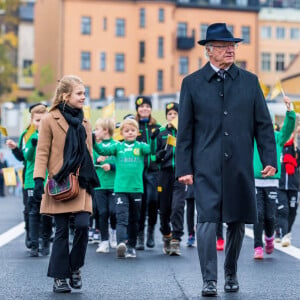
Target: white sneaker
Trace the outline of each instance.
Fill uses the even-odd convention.
[[[96,250],[97,253],[109,253],[109,242],[107,241],[102,241],[99,245],[97,249]]]
[[[110,232],[109,239],[110,247],[112,248],[116,248],[117,246],[116,234],[116,230],[111,229]]]
[[[287,233],[287,234],[283,236],[281,243],[282,248],[283,247],[287,247],[291,245],[291,240],[292,238],[291,233]]]

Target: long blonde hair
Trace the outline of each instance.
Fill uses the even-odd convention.
[[[83,81],[78,76],[72,75],[64,75],[61,80],[58,81],[58,85],[56,89],[52,104],[52,105],[49,111],[51,111],[56,108],[59,104],[65,102],[63,98],[63,94],[68,94],[66,95],[70,96],[72,92],[75,85],[82,84],[83,86]]]

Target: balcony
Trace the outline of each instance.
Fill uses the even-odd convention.
[[[195,45],[195,40],[194,36],[190,37],[177,37],[177,49],[180,50],[191,50]]]

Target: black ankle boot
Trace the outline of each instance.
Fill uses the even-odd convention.
[[[154,235],[154,227],[148,227],[147,236],[147,240],[146,244],[148,248],[153,248],[155,246]]]
[[[58,293],[70,293],[71,291],[71,289],[68,284],[66,280],[67,279],[58,279],[56,278],[54,279],[53,292]]]
[[[82,285],[82,281],[80,273],[80,270],[75,270],[77,271],[72,271],[71,273],[71,277],[69,282],[71,287],[74,289],[81,289]]]
[[[50,251],[50,242],[48,241],[44,241],[42,242],[41,253],[44,257],[45,256],[49,255]]]

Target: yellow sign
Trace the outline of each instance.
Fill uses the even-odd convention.
[[[294,110],[296,113],[300,113],[300,101],[296,101],[292,102]]]
[[[178,128],[178,116],[175,118],[170,122],[173,127],[177,130]]]
[[[6,186],[16,186],[16,178],[15,169],[12,167],[8,167],[10,168],[4,168],[2,169],[4,178],[4,182]]]
[[[168,135],[167,140],[167,144],[172,146],[176,147],[176,137],[172,136],[173,135]]]
[[[281,93],[282,93],[284,97],[284,93],[282,88],[280,80],[279,82],[278,80],[272,88],[271,95],[271,100],[275,98]]]
[[[107,105],[102,108],[102,116],[103,118],[107,118],[114,117],[115,113],[115,103],[114,101],[112,102],[111,103]]]
[[[6,128],[0,125],[0,131],[3,136],[8,136],[8,134]]]
[[[116,128],[114,131],[113,138],[114,140],[119,141],[123,140],[125,138],[121,135],[120,130],[120,128]]]
[[[264,84],[260,79],[259,82],[259,83],[265,98],[266,98],[270,91],[270,88]]]
[[[23,169],[18,169],[17,173],[22,186],[23,186]]]
[[[84,106],[83,107],[84,117],[89,120],[91,115],[91,110],[90,106],[86,105]]]
[[[30,124],[30,125],[27,130],[23,137],[24,141],[24,145],[26,144],[29,139],[36,130],[36,129],[34,124]]]

